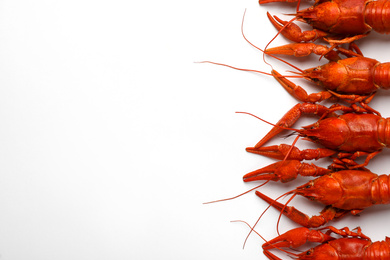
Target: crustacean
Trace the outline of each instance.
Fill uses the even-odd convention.
[[[293,20],[297,20],[308,24],[312,26],[314,30],[303,31],[295,24],[291,20],[290,22],[284,21],[277,17],[267,13],[269,19],[274,26],[287,38],[295,42],[305,42],[314,41],[318,39],[325,38],[334,45],[349,43],[366,36],[369,32],[373,30],[379,33],[386,34],[390,33],[390,1],[386,0],[370,1],[372,0],[317,0],[313,6],[303,10],[298,10]],[[259,3],[264,4],[274,2],[298,2],[301,0],[260,0]]]
[[[290,248],[295,249],[309,242],[318,243],[320,244],[301,253],[291,252],[283,250],[287,254],[294,259],[309,260],[309,259],[318,260],[349,260],[354,259],[377,260],[381,260],[390,259],[390,238],[386,237],[384,241],[378,241],[374,242],[368,237],[362,233],[360,228],[357,228],[357,231],[352,231],[347,228],[340,229],[331,226],[317,230],[313,230],[303,227],[293,229],[263,244],[262,248],[265,255],[272,260],[282,260],[269,250],[276,249]]]

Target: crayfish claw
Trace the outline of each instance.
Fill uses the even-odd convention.
[[[296,179],[300,170],[302,166],[301,162],[297,160],[287,160],[285,161],[277,162],[257,170],[251,172],[247,174],[243,177],[244,182],[247,182],[259,180],[268,180],[286,182]]]
[[[249,182],[253,181],[262,180],[280,181],[284,183],[291,181],[297,178],[298,175],[305,176],[321,176],[326,174],[330,172],[330,170],[314,165],[315,164],[302,163],[298,160],[285,160],[283,161],[277,162],[257,170],[251,172],[243,176],[244,182]]]
[[[317,230],[311,230],[305,227],[299,227],[301,228],[296,228],[289,231],[269,241],[262,246],[264,250],[268,250],[274,248],[280,248],[284,247],[293,248],[297,248],[309,242],[317,242],[321,243],[336,239],[329,235]]]
[[[275,260],[283,260],[267,250],[265,250],[263,251],[264,255],[268,257],[268,259]]]
[[[287,22],[282,20],[276,16],[273,16],[267,12],[267,16],[270,21],[274,26],[283,36],[292,41],[297,43],[301,42],[305,42],[314,41],[319,38],[323,38],[329,34],[325,32],[317,29],[302,32],[301,28],[297,25],[295,24],[291,21]],[[302,14],[298,14],[299,17]]]
[[[276,145],[265,147],[247,147],[246,150],[248,152],[257,154],[261,155],[280,160],[286,159],[297,160],[302,160],[300,153],[301,153],[299,149],[286,144],[282,144],[280,145]],[[288,158],[286,158],[286,155],[288,155]],[[292,151],[289,153],[290,149]]]
[[[329,50],[329,48],[323,45],[319,45],[312,43],[293,43],[281,46],[267,49],[265,51],[266,54],[275,54],[288,55],[292,55],[296,57],[302,57],[307,56],[313,53],[318,55],[322,55],[326,54]]]
[[[286,159],[291,160],[299,160],[299,161],[303,160],[301,153],[302,153],[297,147],[285,144],[279,144],[281,145],[276,145],[264,147],[250,147],[246,148],[246,151],[249,152],[261,155],[280,160]],[[287,158],[285,157],[288,156]]]
[[[286,248],[286,247],[294,249],[299,247],[309,242],[313,242],[322,243],[337,239],[327,234],[322,232],[318,230],[311,230],[304,227],[299,227],[301,228],[296,228],[289,231],[263,244],[263,251],[266,256],[272,256],[268,259],[280,259],[269,252],[269,250],[275,248],[275,249]],[[298,258],[301,259],[307,259],[305,258]]]

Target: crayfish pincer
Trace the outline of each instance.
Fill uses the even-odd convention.
[[[367,165],[374,156],[381,152],[382,148],[390,146],[390,118],[384,118],[377,114],[369,112],[353,112],[360,110],[365,111],[365,109],[357,106],[348,106],[335,105],[329,108],[318,104],[302,103],[295,106],[283,116],[271,130],[253,147],[249,147],[245,150],[249,152],[258,154],[281,160],[285,159],[292,160],[310,160],[333,156],[335,157],[331,166],[332,168],[347,169],[354,169],[361,168]],[[322,148],[314,149],[308,149],[301,151],[294,146],[286,145],[277,145],[265,147],[263,145],[285,129],[291,127],[303,114],[316,115],[320,117],[318,121],[301,129],[295,129],[299,136],[304,137],[304,139],[322,145]],[[361,164],[356,164],[355,159],[361,156],[366,156],[365,162]],[[339,115],[334,112],[340,111],[344,113]]]
[[[378,204],[390,204],[390,179],[389,175],[378,175],[367,170],[343,170],[324,175],[305,184],[285,194],[301,195],[313,201],[319,202],[326,205],[319,215],[310,217],[293,207],[282,204],[272,199],[257,190],[256,195],[278,210],[293,221],[305,227],[319,227],[334,219],[342,217],[348,213],[355,215],[361,212],[366,208]]]
[[[268,17],[272,24],[287,38],[295,42],[303,42],[314,41],[320,38],[328,37],[328,41],[336,44],[349,43],[366,36],[372,30],[384,34],[390,33],[390,0],[380,0],[376,1],[366,0],[323,0],[316,2],[313,6],[303,10],[299,10],[295,15],[297,20],[308,24],[312,26],[314,30],[303,31],[295,24],[284,21],[275,16],[273,17],[268,13]],[[273,2],[297,2],[300,0],[260,0],[259,3],[262,4]]]
[[[273,249],[280,249],[296,259],[337,260],[357,259],[374,260],[390,259],[390,238],[386,237],[384,241],[380,241],[372,242],[371,239],[362,233],[360,228],[357,228],[357,232],[351,231],[347,228],[339,229],[331,226],[318,230],[310,230],[306,228],[297,228],[289,231],[271,240],[263,245],[264,254],[271,260],[279,260],[281,259],[269,251]],[[319,245],[299,254],[283,250],[280,248],[297,248],[307,243],[308,242],[320,243]],[[321,231],[326,229],[326,232]],[[331,236],[334,234],[338,236]]]
[[[268,181],[280,181],[284,183],[291,181],[297,178],[298,175],[305,176],[309,176],[316,177],[325,175],[332,172],[332,170],[317,166],[314,164],[303,163],[298,160],[283,160],[264,167],[246,174],[243,177],[244,182],[261,181],[263,180]]]

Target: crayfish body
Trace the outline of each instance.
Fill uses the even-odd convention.
[[[320,213],[320,215],[310,217],[293,207],[284,205],[272,199],[257,190],[256,195],[278,210],[293,221],[305,227],[319,227],[334,219],[342,217],[348,213],[355,215],[359,213],[369,206],[380,204],[390,204],[390,177],[387,175],[378,175],[366,170],[341,170],[343,171],[334,172],[327,174],[298,187],[287,194],[300,195],[317,202],[324,204],[325,208]]]
[[[390,62],[382,63],[374,59],[363,57],[358,47],[354,45],[357,52],[340,48],[336,51],[323,45],[317,45],[313,43],[294,43],[268,49],[264,53],[272,55],[279,54],[300,57],[307,56],[313,53],[317,55],[324,56],[331,61],[323,65],[301,71],[302,77],[326,89],[325,91],[308,95],[305,90],[301,87],[288,80],[276,71],[271,71],[275,78],[292,96],[303,102],[317,102],[334,97],[345,100],[350,103],[363,102],[368,103],[378,89],[390,89]],[[339,53],[346,55],[349,58],[341,59]]]
[[[390,238],[386,237],[384,241],[380,241],[372,242],[370,238],[361,233],[360,227],[356,233],[347,228],[339,229],[329,226],[331,227],[324,228],[327,232],[323,232],[320,230],[310,230],[306,228],[297,228],[289,231],[279,236],[264,244],[263,245],[264,254],[271,260],[279,260],[281,259],[269,251],[272,249],[286,247],[293,248],[297,248],[309,242],[321,243],[319,245],[299,254],[287,252],[290,254],[297,257],[296,259],[309,260],[309,259],[322,260],[352,260],[356,259],[375,260],[381,260],[390,259]],[[332,232],[340,236],[339,238],[331,236]]]
[[[362,57],[353,57],[336,61],[332,61],[324,65],[309,69],[306,70],[302,73],[303,77],[313,81],[325,88],[338,93],[347,94],[367,95],[376,91],[380,88],[386,89],[390,89],[390,63],[381,63],[373,59]]]
[[[384,118],[379,115],[371,113],[354,113],[355,108],[338,105],[328,108],[322,105],[307,103],[299,103],[286,113],[270,131],[253,147],[249,147],[245,150],[249,152],[262,155],[281,160],[285,159],[292,160],[311,160],[338,155],[331,167],[342,167],[350,169],[360,168],[366,166],[373,157],[379,153],[385,147],[390,147],[390,118]],[[320,120],[313,124],[295,130],[300,136],[307,140],[324,146],[324,148],[300,150],[294,146],[284,145],[264,147],[263,145],[285,129],[290,127],[304,114],[308,114],[320,116]],[[355,159],[361,156],[368,156],[363,164],[356,164]],[[345,113],[339,116],[333,112],[339,110]],[[339,163],[339,158],[344,159],[345,165]]]
[[[285,37],[295,42],[305,42],[314,41],[319,38],[330,37],[328,40],[332,41],[331,37],[341,37],[341,40],[333,40],[339,44],[344,43],[349,43],[360,38],[364,37],[372,30],[385,34],[390,33],[390,0],[384,0],[372,1],[368,0],[326,0],[322,1],[317,1],[312,7],[296,12],[296,19],[311,25],[314,29],[310,31],[306,31],[302,32],[300,28],[293,23],[289,24],[275,16],[267,15],[271,22]],[[280,2],[284,0],[260,0],[259,3],[262,4],[273,2]],[[288,27],[283,28],[284,24]]]

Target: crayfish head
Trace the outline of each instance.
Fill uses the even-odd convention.
[[[340,9],[337,3],[333,1],[328,1],[322,3],[303,10],[298,11],[296,15],[299,20],[307,23],[313,25],[313,27],[320,29],[327,32],[331,31],[333,26],[337,24],[339,20],[340,14]]]
[[[334,260],[339,259],[338,257],[338,253],[335,248],[326,243],[310,249],[298,255],[300,257],[297,259],[305,260],[309,260],[313,259],[320,260]]]
[[[311,81],[319,85],[320,85],[322,81],[326,80],[325,76],[326,76],[327,73],[326,72],[324,73],[321,66],[318,66],[316,67],[304,70],[302,74],[302,76],[306,79]]]
[[[340,87],[340,86],[344,85],[347,79],[348,73],[345,68],[345,66],[343,66],[337,62],[330,62],[323,65],[308,69],[303,71],[303,77],[325,88],[330,90],[337,91]]]
[[[311,200],[320,202],[326,205],[331,205],[339,201],[342,197],[342,189],[338,181],[334,179],[331,175],[325,175],[309,182],[301,186],[296,189],[295,193],[303,196]]]

